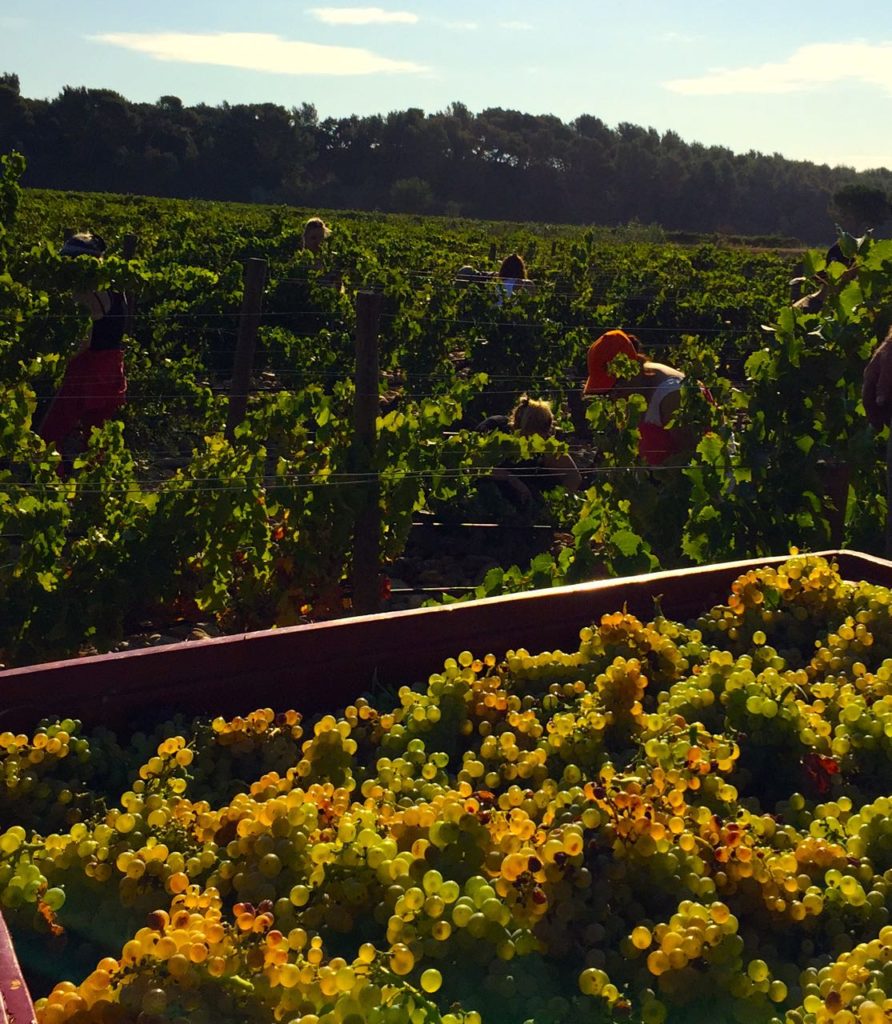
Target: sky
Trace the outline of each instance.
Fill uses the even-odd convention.
[[[454,0],[450,3],[383,1],[383,6],[315,5],[313,0],[214,0],[151,0],[2,0],[0,7],[0,71],[18,73],[25,97],[55,97],[65,85],[111,88],[131,100],[153,102],[163,95],[178,95],[185,103],[274,102],[290,108],[312,102],[322,118],[382,113],[416,106],[431,114],[458,100],[475,112],[494,106],[556,116],[567,122],[584,113],[597,116],[612,128],[624,122],[676,133],[686,141],[856,168],[892,167],[892,0],[562,0]]]

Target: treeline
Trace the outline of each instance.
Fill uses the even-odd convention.
[[[311,103],[290,109],[273,104],[184,105],[176,96],[163,96],[154,104],[131,102],[112,90],[67,87],[51,101],[23,98],[16,74],[0,75],[0,151],[21,150],[28,158],[27,185],[38,187],[379,210],[499,219],[616,225],[636,221],[678,231],[797,237],[812,244],[832,238],[834,221],[847,221],[851,231],[880,223],[889,212],[892,171],[884,169],[862,173],[753,152],[738,155],[726,148],[685,142],[677,135],[622,122],[614,129],[590,114],[566,124],[556,117],[494,108],[474,114],[459,102],[434,115],[415,108],[367,117],[320,118]]]

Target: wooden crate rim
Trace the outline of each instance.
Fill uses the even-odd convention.
[[[561,596],[597,594],[638,584],[647,584],[649,588],[657,587],[661,581],[685,579],[709,573],[742,573],[754,568],[780,564],[795,556],[787,555],[745,559],[607,579],[479,599],[439,607],[411,609],[348,617],[321,622],[232,634],[201,641],[184,641],[152,647],[37,663],[0,671],[0,682],[17,680],[35,673],[78,666],[82,672],[94,665],[127,664],[185,651],[269,642],[273,638],[287,638],[307,634],[317,635],[386,620],[395,623],[417,620],[421,623],[428,617],[456,614],[469,615],[475,608],[503,606],[510,612],[511,606],[545,602]],[[892,562],[869,554],[847,549],[831,549],[814,552],[801,552],[802,557],[821,557],[840,563],[841,569],[862,566],[892,580]]]

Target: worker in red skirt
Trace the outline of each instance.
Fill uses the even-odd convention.
[[[583,391],[584,397],[599,395],[612,398],[623,398],[634,393],[642,395],[648,403],[644,416],[639,423],[639,455],[650,466],[659,466],[670,460],[676,461],[694,449],[698,440],[695,432],[687,426],[673,423],[673,419],[681,404],[680,390],[685,384],[685,375],[673,367],[648,360],[639,350],[636,337],[621,330],[610,330],[601,335],[590,347],[587,357],[588,376]],[[621,382],[610,371],[610,361],[622,354],[638,367],[636,376]],[[697,385],[710,405],[716,405],[713,397],[703,385]]]
[[[61,450],[62,443],[79,428],[87,437],[92,428],[100,426],[115,414],[125,401],[127,387],[123,359],[123,343],[128,311],[127,296],[122,292],[111,290],[75,292],[73,298],[89,310],[92,320],[91,332],[78,352],[68,364],[63,381],[44,418],[39,430],[41,437]],[[60,255],[68,257],[89,256],[101,261],[106,248],[105,242],[99,235],[87,232],[74,235],[65,242]]]

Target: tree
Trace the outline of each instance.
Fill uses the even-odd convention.
[[[889,196],[882,188],[858,182],[854,182],[844,186],[833,193],[830,211],[841,222],[844,227],[856,234],[873,227],[878,227],[892,215],[892,207]]]
[[[430,186],[427,181],[416,177],[396,180],[390,190],[390,205],[395,212],[399,212],[420,214],[428,211],[432,205],[433,197]]]
[[[623,121],[613,129],[591,113],[569,121],[497,107],[474,113],[458,101],[429,116],[420,107],[378,115],[321,119],[309,101],[289,108],[272,104],[187,105],[175,95],[162,95],[156,103],[134,103],[109,90],[68,87],[50,100],[22,98],[16,74],[0,74],[0,149],[16,148],[27,156],[26,183],[30,186],[251,201],[292,202],[329,208],[396,209],[412,212],[448,209],[481,218],[617,224],[637,220],[675,230],[794,236],[809,244],[828,246],[834,237],[832,212],[854,234],[891,219],[892,170],[859,172],[754,152],[738,154]]]
[[[16,149],[23,149],[24,133],[30,119],[26,101],[21,97],[19,79],[17,75],[10,73],[0,73],[0,138],[4,139],[0,152]]]
[[[183,110],[183,105],[182,101],[179,97],[170,95],[161,96],[156,105],[161,111],[173,114],[180,114]]]

